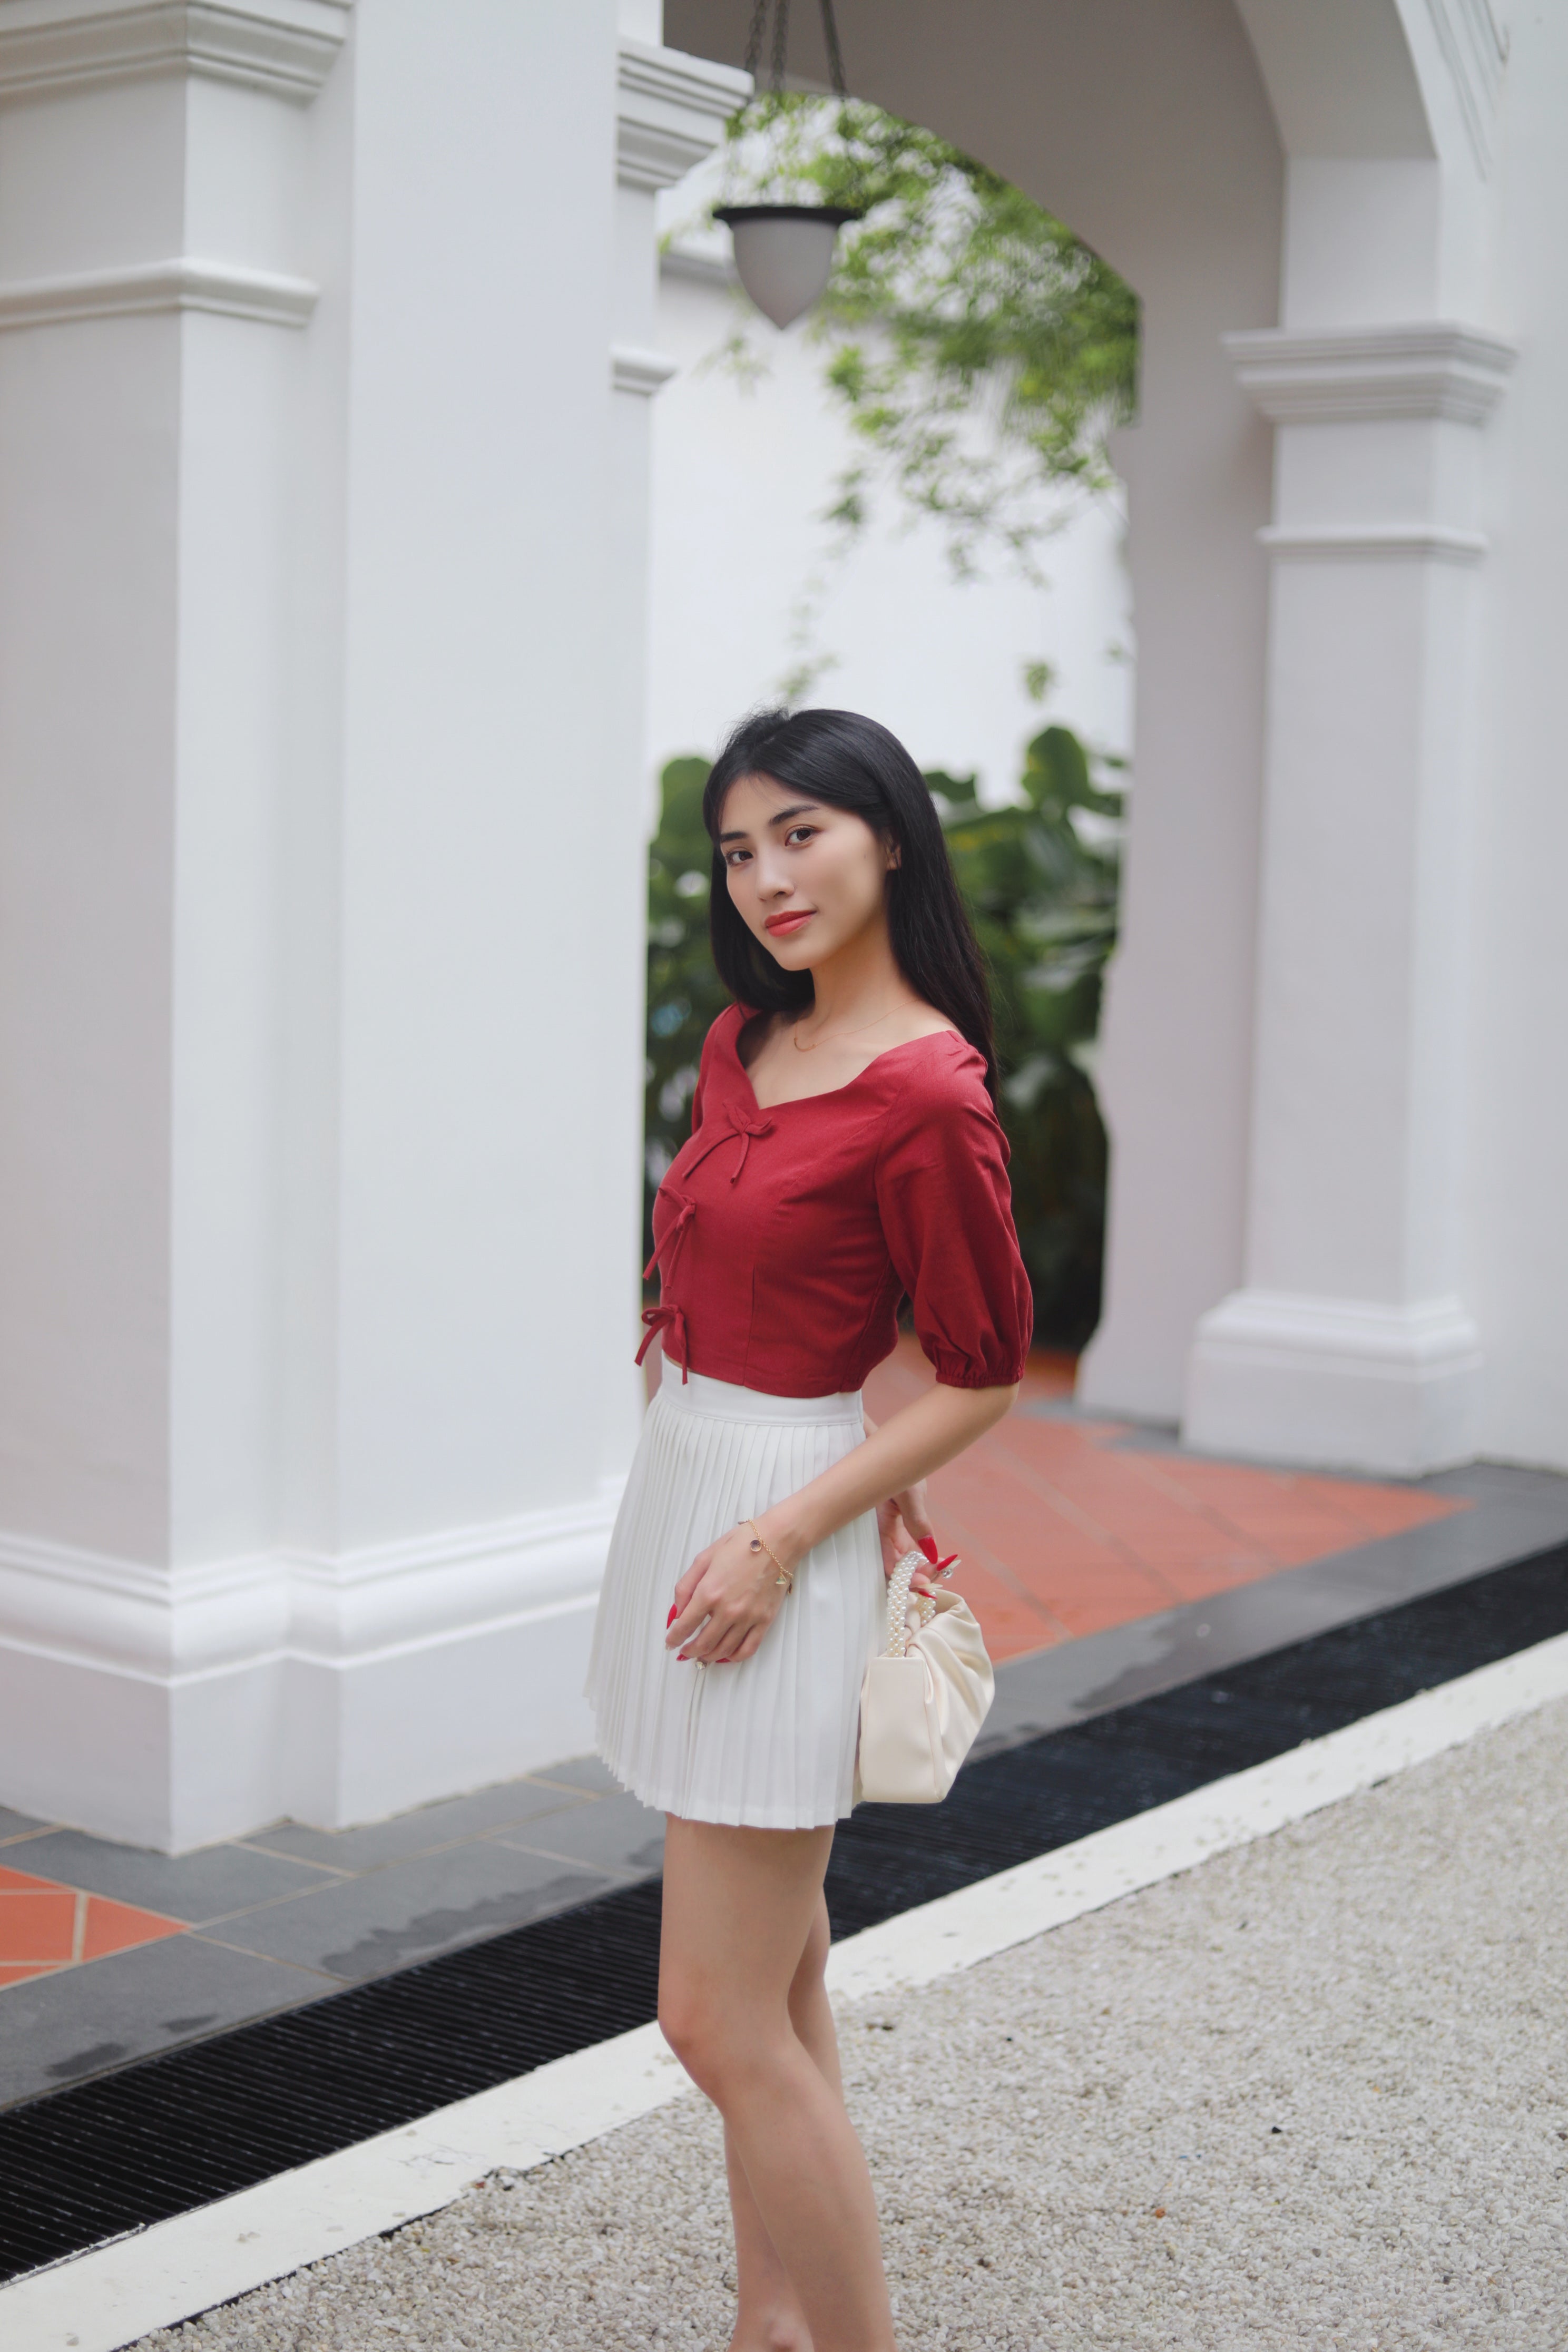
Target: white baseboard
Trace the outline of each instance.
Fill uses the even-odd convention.
[[[527,2169],[657,2109],[681,2093],[686,2079],[652,2024],[581,2052],[288,2174],[0,2288],[0,2337],[9,2352],[108,2352],[456,2200],[468,2185],[500,2168]],[[906,1991],[979,1961],[1323,1809],[1568,1693],[1568,1635],[1563,1635],[968,1888],[888,1920],[833,1947],[828,1985],[839,2001]]]
[[[1244,1289],[1233,1295],[1200,1320],[1189,1360],[1183,1433],[1184,1443],[1212,1453],[1410,1477],[1469,1460],[1478,1452],[1482,1357],[1477,1328],[1458,1300],[1448,1298],[1400,1307]]]
[[[609,1485],[587,1503],[331,1558],[288,1552],[171,1570],[0,1533],[0,1801],[45,1818],[174,1853],[254,1830],[287,1813],[328,1829],[373,1819],[584,1751],[592,1740],[582,1689],[592,1616],[619,1492]]]

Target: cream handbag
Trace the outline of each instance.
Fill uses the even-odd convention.
[[[978,1622],[958,1594],[910,1595],[910,1577],[928,1563],[913,1549],[900,1560],[888,1582],[887,1648],[867,1668],[861,1693],[855,1799],[894,1803],[935,1803],[947,1795],[992,1704],[995,1681]]]

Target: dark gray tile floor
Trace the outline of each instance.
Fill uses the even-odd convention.
[[[198,1927],[207,1927],[237,1914],[321,1886],[322,1870],[241,1844],[222,1844],[175,1858],[108,1843],[80,1832],[57,1828],[0,1849],[10,1866]]]
[[[337,1988],[324,1976],[226,1948],[199,1935],[179,1936],[14,1985],[0,1995],[0,2105],[9,2105],[264,2014],[310,2000]]]
[[[185,1923],[189,1931],[0,1990],[0,2106],[247,2020],[311,2000],[656,1873],[661,1867],[664,1819],[627,1796],[591,1756],[377,1823],[334,1832],[289,1822],[174,1859],[0,1810],[0,1864]]]
[[[496,1843],[563,1859],[580,1868],[629,1870],[637,1874],[656,1874],[662,1866],[664,1816],[651,1813],[629,1794],[620,1792],[565,1812],[556,1812],[498,1834]]]
[[[0,1990],[0,2105],[13,2103],[255,2017],[303,2002],[646,1876],[660,1868],[664,1820],[622,1792],[597,1759],[584,1758],[371,1825],[332,1832],[289,1822],[177,1859],[121,1846],[0,1808],[0,1864],[182,1921],[189,1932]],[[984,1745],[994,1748],[1054,1728],[1568,1539],[1568,1477],[1482,1465],[1425,1481],[1434,1491],[1463,1496],[1471,1507],[1437,1523],[1002,1665]],[[1162,1432],[1130,1433],[1129,1443],[1167,1444]]]
[[[214,1934],[226,1945],[321,1971],[343,1982],[357,1982],[598,1894],[633,1874],[582,1866],[479,1839],[318,1888],[300,1899],[266,1906],[224,1923]]]

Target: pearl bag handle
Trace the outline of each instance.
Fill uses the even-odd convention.
[[[886,1656],[899,1659],[907,1655],[911,1637],[908,1619],[912,1575],[930,1565],[919,1551],[911,1549],[898,1561],[889,1580]],[[929,1624],[936,1613],[935,1602],[929,1596],[914,1594],[921,1628]]]
[[[979,1624],[963,1599],[950,1591],[937,1597],[911,1592],[911,1579],[929,1563],[912,1548],[897,1563],[889,1578],[886,1647],[868,1662],[862,1685],[855,1798],[894,1803],[934,1803],[945,1795],[978,1733],[994,1696],[994,1676]]]

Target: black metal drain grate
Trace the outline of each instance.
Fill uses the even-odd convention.
[[[0,2115],[0,2278],[7,2278],[242,2189],[650,2020],[656,2012],[659,1886],[649,1881],[300,2008],[35,2100]],[[1070,1842],[1568,1629],[1568,1546],[1563,1546],[973,1763],[940,1809],[865,1806],[838,1829],[826,1885],[835,1936],[843,1936]]]

